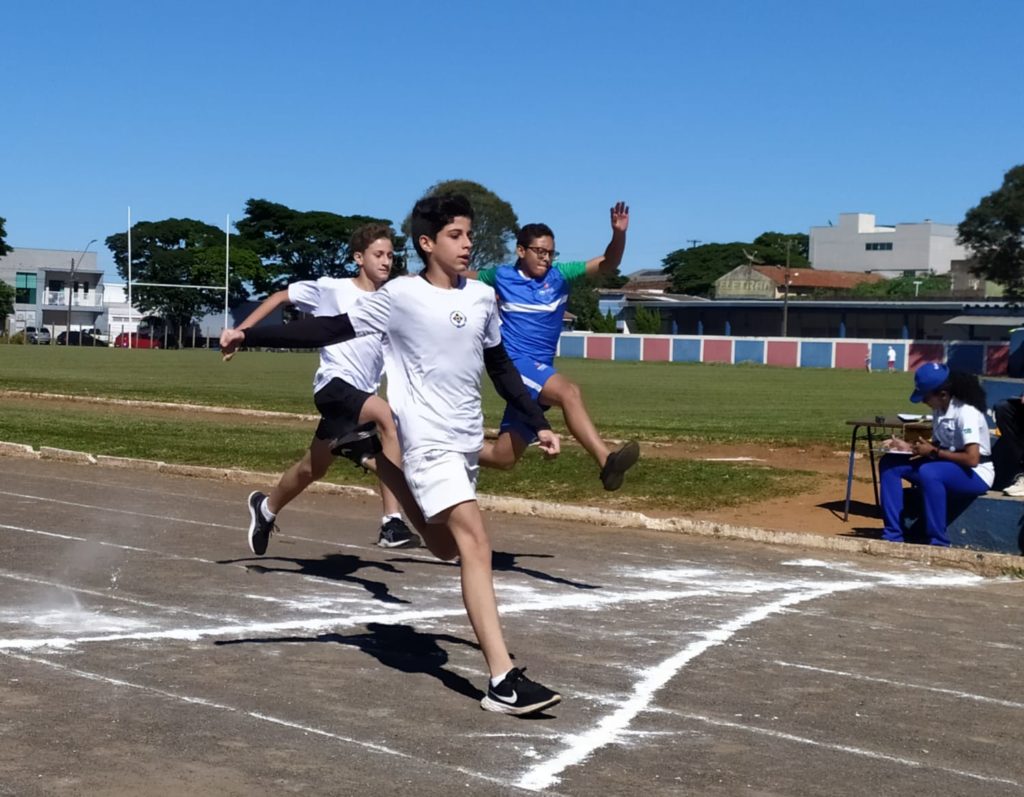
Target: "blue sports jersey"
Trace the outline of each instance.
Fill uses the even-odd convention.
[[[544,277],[534,279],[526,276],[512,264],[482,270],[478,275],[479,280],[495,289],[502,326],[500,335],[511,359],[528,358],[550,365],[554,359],[563,325],[563,317],[572,281],[586,274],[586,262],[554,263]]]

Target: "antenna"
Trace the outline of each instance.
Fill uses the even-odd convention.
[[[704,242],[703,241],[698,239],[686,239],[686,242],[690,244],[690,248],[694,248],[694,247],[699,244]]]

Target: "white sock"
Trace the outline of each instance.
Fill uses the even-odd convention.
[[[265,497],[260,506],[260,512],[264,519],[271,522],[276,519],[276,515],[269,510],[269,499]]]
[[[490,682],[491,686],[495,687],[501,683],[511,670],[511,669],[497,676],[491,677]]]
[[[401,520],[402,515],[401,512],[396,513],[386,514],[382,516],[382,525],[385,525],[388,521],[392,519],[396,519]]]

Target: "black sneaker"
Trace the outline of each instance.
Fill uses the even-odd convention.
[[[636,441],[631,441],[618,450],[609,454],[605,464],[600,473],[600,478],[605,490],[610,491],[618,490],[623,483],[625,472],[637,463],[640,453],[639,446]]]
[[[261,506],[266,497],[264,493],[255,490],[249,495],[248,506],[251,520],[248,531],[249,547],[254,554],[262,555],[266,552],[270,536],[277,528],[274,522],[265,519],[261,510]]]
[[[418,547],[420,543],[418,536],[412,532],[401,518],[391,518],[381,526],[377,543],[378,547],[387,548]]]
[[[364,467],[364,460],[374,456],[382,451],[382,447],[377,431],[375,423],[370,423],[359,426],[351,432],[331,442],[331,455],[348,459],[359,467]]]
[[[481,700],[481,707],[486,710],[515,715],[526,715],[539,712],[560,702],[561,695],[529,679],[524,675],[525,667],[521,668],[513,668],[497,686],[489,686],[487,695]]]

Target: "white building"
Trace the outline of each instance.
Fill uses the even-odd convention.
[[[892,226],[877,226],[874,214],[858,213],[842,213],[837,226],[812,227],[810,231],[809,258],[815,269],[882,273],[887,276],[899,276],[905,273],[927,273],[944,274],[950,271],[952,261],[969,259],[971,252],[956,243],[957,225],[935,223],[929,220],[918,223],[903,223]]]
[[[0,278],[15,288],[14,316],[7,319],[0,319],[12,334],[30,326],[47,328],[54,336],[68,329],[77,330],[96,327],[105,310],[103,272],[98,269],[95,252],[78,253],[73,251],[23,248],[18,247],[0,258]]]
[[[145,316],[136,308],[129,308],[125,284],[115,284],[107,283],[105,286],[106,314],[99,327],[104,329],[112,340],[123,332],[134,333],[138,331],[140,321]]]

